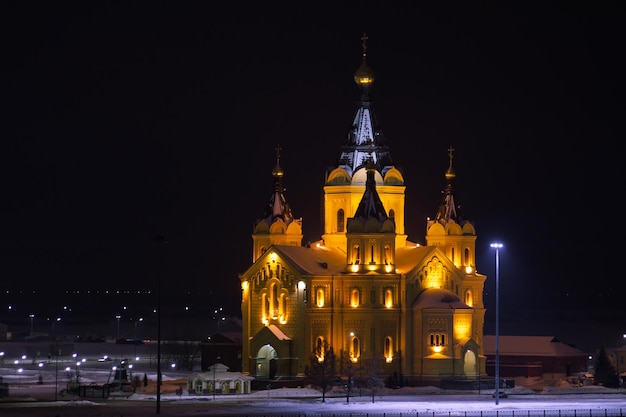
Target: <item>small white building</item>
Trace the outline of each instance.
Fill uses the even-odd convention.
[[[230,372],[227,366],[221,363],[217,363],[209,367],[208,371],[193,373],[189,378],[187,384],[188,395],[239,394],[249,394],[251,391],[251,384],[255,377],[245,376],[239,372]]]

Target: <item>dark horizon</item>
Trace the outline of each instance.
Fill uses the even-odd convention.
[[[51,322],[57,317],[63,318],[60,325],[64,334],[113,337],[117,326],[116,316],[121,315],[120,323],[124,337],[133,337],[135,321],[139,318],[145,319],[138,326],[144,330],[144,337],[156,338],[156,294],[151,292],[137,293],[95,292],[87,293],[83,291],[67,292],[59,289],[48,293],[10,293],[12,301],[10,313],[4,315],[2,322],[20,338],[30,332],[30,314],[34,314],[33,325],[34,333],[51,333]],[[590,302],[584,295],[565,295],[556,299],[552,296],[537,294],[532,298],[532,309],[525,308],[526,301],[516,298],[500,298],[500,335],[553,336],[584,351],[593,351],[604,345],[608,347],[622,345],[622,334],[614,334],[613,329],[620,327],[624,317],[615,315],[612,306],[621,300],[615,291],[602,299],[592,298]],[[167,291],[162,298],[166,335],[171,338],[185,340],[201,340],[219,330],[237,331],[241,318],[239,304],[208,293],[181,290]],[[495,334],[495,307],[486,293],[486,310],[484,334]],[[44,304],[53,298],[58,308],[46,314]],[[561,306],[558,310],[554,308],[555,303]]]

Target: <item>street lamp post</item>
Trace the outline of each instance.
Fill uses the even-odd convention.
[[[162,381],[161,366],[161,279],[161,269],[163,248],[167,241],[164,236],[157,236],[158,247],[156,271],[157,275],[157,329],[157,379],[156,402],[156,414],[160,414],[161,408],[161,385]]]
[[[143,317],[141,317],[137,319],[134,324],[134,338],[136,342],[138,339],[138,324],[144,320]]]
[[[29,315],[30,319],[30,336],[33,336],[33,323],[35,315],[33,314],[31,314]]]
[[[143,317],[141,317],[137,319],[134,324],[134,346],[135,360],[137,360],[137,352],[136,354],[137,348],[137,344],[139,343],[138,334],[138,324],[144,320]]]
[[[117,336],[116,340],[119,340],[120,336],[120,323],[121,315],[116,315],[115,317],[117,320]]]
[[[55,324],[56,323],[61,321],[61,317],[58,317],[52,321],[52,334],[55,339],[56,339]]]
[[[498,405],[500,396],[499,391],[499,387],[500,383],[499,378],[499,249],[503,247],[503,243],[492,243],[490,246],[496,250],[495,255],[495,264],[496,294],[496,310],[495,333],[495,404]]]

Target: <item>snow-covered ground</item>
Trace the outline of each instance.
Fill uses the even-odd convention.
[[[311,388],[280,388],[256,392],[246,395],[203,396],[179,395],[164,389],[159,398],[160,414],[169,416],[262,415],[268,416],[289,415],[324,416],[381,416],[391,417],[422,416],[441,417],[456,415],[472,417],[489,416],[513,417],[522,415],[531,417],[558,416],[597,417],[626,415],[626,391],[593,386],[573,387],[564,385],[559,387],[546,387],[539,393],[522,386],[503,390],[508,396],[496,402],[492,390],[474,391],[451,391],[432,387],[404,388],[396,390],[387,390],[372,397],[368,395],[350,397],[349,402],[341,391],[332,391],[323,401],[321,392]],[[9,398],[0,399],[0,413],[3,417],[48,415],[69,416],[146,416],[155,414],[157,399],[153,392],[137,392],[125,398],[93,400],[58,394],[67,381],[66,373],[59,373],[56,382],[54,373],[36,370],[16,373],[14,368],[0,368],[0,375],[5,383],[9,383]],[[106,376],[100,372],[82,372],[81,384],[106,382]],[[176,384],[184,380],[186,373],[163,373],[164,384],[175,380]],[[149,380],[154,380],[156,375],[147,373]],[[36,384],[41,373],[44,383]]]

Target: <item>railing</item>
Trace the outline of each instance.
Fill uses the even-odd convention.
[[[335,412],[329,413],[277,413],[245,414],[249,417],[623,417],[626,413],[626,408],[608,408],[604,409],[561,409],[539,410],[469,411],[470,412],[458,411],[435,412],[437,411],[406,413],[368,413],[362,412],[340,413]]]

